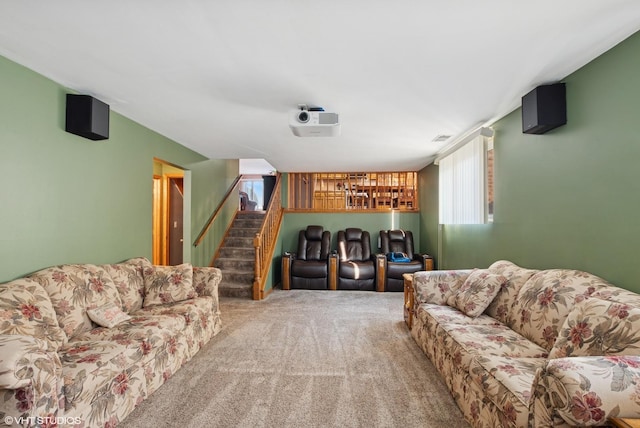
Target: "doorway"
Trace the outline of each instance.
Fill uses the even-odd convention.
[[[154,158],[153,193],[153,218],[152,222],[153,228],[152,238],[153,244],[153,264],[160,265],[177,265],[184,262],[183,248],[184,244],[184,170],[160,160]]]
[[[183,217],[184,191],[183,176],[175,177],[169,175],[168,180],[168,235],[167,239],[168,245],[168,265],[177,265],[183,263]]]

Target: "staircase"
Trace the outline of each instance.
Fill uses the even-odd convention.
[[[255,267],[255,251],[253,245],[254,238],[262,226],[265,215],[265,211],[239,211],[224,239],[217,258],[214,262],[214,266],[222,270],[222,280],[219,286],[219,295],[223,297],[243,297],[252,298]]]

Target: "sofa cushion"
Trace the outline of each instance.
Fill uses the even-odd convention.
[[[67,337],[58,324],[56,314],[48,295],[44,289],[36,282],[27,278],[22,278],[0,285],[0,334],[31,336],[46,341],[50,350],[55,350],[62,346],[67,341]]]
[[[122,310],[121,306],[114,302],[110,302],[99,307],[86,310],[91,320],[100,326],[104,327],[111,328],[122,322],[129,320],[131,317]]]
[[[558,358],[574,356],[636,355],[640,355],[640,309],[632,307],[627,304],[598,299],[591,297],[575,306],[570,312],[550,353],[550,358]]]
[[[139,361],[139,353],[125,346],[112,342],[75,342],[74,346],[67,349],[61,354],[65,361],[62,371],[64,382],[64,396],[61,402],[64,406],[64,415],[76,417],[81,420],[80,425],[88,427],[114,427],[126,417],[139,404],[148,397],[143,363]],[[156,360],[149,363],[155,364]]]
[[[155,305],[143,308],[132,315],[141,317],[156,316],[179,316],[183,318],[186,326],[191,325],[195,320],[200,320],[207,324],[211,317],[212,311],[212,303],[210,297],[199,297],[194,299],[190,299],[185,301],[171,303],[164,305]]]
[[[193,270],[192,265],[188,263],[175,266],[152,266],[145,268],[144,273],[145,294],[143,307],[181,301],[195,298],[197,294],[193,286]]]
[[[504,276],[493,273],[487,270],[479,269],[474,269],[465,280],[461,287],[448,298],[448,304],[458,309],[467,315],[473,317],[479,316],[488,307],[500,290],[502,286],[507,280]]]
[[[538,272],[538,270],[523,268],[509,261],[504,260],[500,260],[489,266],[488,270],[506,277],[508,281],[504,283],[495,298],[487,308],[485,313],[494,318],[507,325],[511,325],[514,319],[513,314],[513,308],[519,292],[521,288],[531,276]]]
[[[485,314],[475,317],[471,317],[463,313],[454,307],[431,304],[421,304],[416,310],[416,317],[423,317],[427,316],[432,318],[434,322],[441,324],[466,325],[470,324],[477,325],[500,325],[501,323]]]
[[[177,333],[182,331],[185,327],[186,323],[184,319],[181,315],[174,314],[168,315],[134,315],[128,321],[117,325],[112,328],[97,327],[78,336],[76,341],[87,342],[113,341],[134,348],[140,348],[146,356],[149,352],[148,347],[156,344],[162,342],[162,335],[167,332],[172,333]],[[147,344],[141,346],[140,342],[147,342]]]
[[[113,388],[112,393],[120,395],[129,388],[130,375],[141,359],[142,355],[134,349],[113,341],[74,341],[61,349],[59,354],[63,365],[62,370],[64,381],[65,408],[69,414],[73,414],[73,409],[78,406],[93,402],[96,397],[108,392],[107,387]]]
[[[494,356],[478,356],[471,362],[470,369],[471,378],[482,390],[486,398],[490,400],[501,410],[502,426],[510,426],[523,427],[528,426],[529,410],[532,401],[534,380],[538,371],[543,369],[547,362],[546,358],[517,358]]]
[[[561,269],[551,269],[537,272],[524,284],[519,293],[514,309],[514,313],[517,317],[511,325],[512,328],[532,341],[548,350],[552,348],[563,324],[572,307],[579,302],[587,298],[597,290],[611,286],[607,281],[589,273],[575,270]]]
[[[125,312],[130,313],[142,307],[144,296],[144,289],[143,266],[151,266],[151,264],[146,258],[134,258],[121,263],[101,265],[110,275],[116,287],[122,302],[122,308]]]
[[[442,305],[446,305],[449,297],[462,285],[472,270],[462,270],[450,271],[442,270],[440,271],[421,271],[414,273],[413,282],[414,289],[416,294],[417,302]]]
[[[462,370],[468,371],[471,361],[477,356],[527,357],[532,358],[546,358],[548,354],[547,350],[533,343],[526,338],[502,324],[486,325],[472,325],[440,324],[438,334],[436,338],[437,346],[442,347],[460,363]]]
[[[57,316],[58,323],[70,339],[83,332],[92,329],[93,325],[86,312],[88,308],[93,308],[103,305],[108,302],[115,302],[121,305],[121,300],[114,283],[105,269],[99,266],[88,264],[71,264],[47,268],[30,275],[30,278],[38,282],[48,293]]]
[[[145,364],[151,361],[161,359],[166,361],[158,362],[175,368],[175,363],[165,360],[177,358],[179,367],[184,360],[187,353],[187,344],[188,338],[182,334],[186,325],[182,316],[132,316],[131,320],[111,328],[98,327],[77,337],[75,341],[69,343],[114,343],[125,347],[135,355],[136,361]]]

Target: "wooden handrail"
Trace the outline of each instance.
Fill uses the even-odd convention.
[[[255,256],[255,264],[253,290],[253,300],[260,300],[264,298],[264,288],[266,283],[266,279],[270,266],[282,221],[283,211],[281,200],[281,174],[278,174],[272,195],[266,211],[265,218],[261,229],[255,236],[254,240]]]
[[[211,215],[203,228],[194,242],[194,247],[197,247],[202,241],[208,232],[216,218],[222,208],[226,203],[229,197],[231,196],[238,186],[243,175],[238,175],[221,201]]]

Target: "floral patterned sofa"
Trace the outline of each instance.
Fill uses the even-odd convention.
[[[640,417],[640,295],[614,286],[589,273],[565,269],[534,270],[522,268],[508,261],[497,261],[487,269],[418,272],[414,276],[414,317],[411,334],[442,375],[458,405],[471,425],[475,427],[513,427],[606,426],[610,417]]]
[[[102,265],[79,264],[50,267],[13,281],[0,285],[0,424],[12,426],[40,426],[111,427],[124,419],[139,403],[156,390],[221,329],[218,295],[218,287],[221,277],[220,269],[193,267],[189,264],[174,266],[154,266],[146,258],[136,258],[118,264]]]

